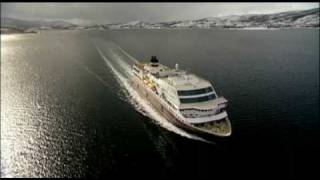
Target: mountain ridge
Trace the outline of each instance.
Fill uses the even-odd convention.
[[[314,9],[304,10],[288,11],[284,12],[267,14],[255,14],[235,15],[231,15],[219,17],[210,17],[191,20],[178,20],[157,22],[153,23],[140,21],[133,21],[121,23],[98,24],[90,25],[82,25],[71,23],[65,20],[28,20],[16,19],[18,18],[1,17],[1,29],[7,28],[40,30],[43,29],[98,29],[96,28],[105,29],[141,29],[184,28],[257,28],[289,28],[312,27],[319,27],[319,8],[312,8]]]
[[[319,8],[312,8],[314,9],[295,11],[290,11],[277,13],[267,14],[257,14],[235,15],[231,15],[219,17],[211,17],[203,18],[192,20],[179,20],[160,22],[155,23],[141,22],[136,25],[130,25],[130,22],[125,23],[109,24],[103,25],[112,28],[150,28],[213,28],[217,27],[226,28],[233,28],[256,27],[278,28],[283,27],[319,27]]]

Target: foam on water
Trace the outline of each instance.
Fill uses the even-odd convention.
[[[154,120],[155,120],[156,123],[170,131],[185,137],[192,139],[199,140],[207,142],[206,140],[195,135],[190,134],[168,122],[165,118],[152,107],[151,104],[140,96],[129,83],[130,71],[131,73],[129,64],[123,61],[121,57],[113,50],[109,51],[111,52],[110,56],[113,56],[115,59],[114,63],[116,63],[124,69],[126,69],[125,75],[119,72],[111,62],[111,60],[106,57],[96,43],[94,43],[100,55],[114,74],[121,87],[123,87],[123,91],[127,98],[129,103],[133,105],[136,110],[142,114]],[[130,60],[137,61],[131,56],[130,56]],[[117,47],[120,51],[124,52],[123,50],[118,47]],[[128,78],[124,76],[129,75]],[[127,53],[123,53],[126,54],[127,56]]]

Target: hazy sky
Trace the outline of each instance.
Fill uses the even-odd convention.
[[[237,14],[260,13],[270,13],[294,10],[301,10],[319,7],[319,3],[1,3],[1,16],[6,17],[12,17],[26,19],[33,19],[37,20],[42,19],[61,19],[68,20],[75,23],[106,23],[123,22],[139,20],[149,22],[154,22],[176,20],[194,19],[207,17]]]

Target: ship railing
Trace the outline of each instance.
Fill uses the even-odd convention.
[[[198,123],[202,123],[214,121],[223,119],[227,117],[228,116],[226,111],[224,111],[220,113],[215,115],[207,116],[203,117],[187,118],[185,119],[190,123],[196,124]]]
[[[181,112],[217,112],[215,111],[219,110],[219,105],[214,105],[212,108],[208,109],[191,108],[188,108],[180,109]]]

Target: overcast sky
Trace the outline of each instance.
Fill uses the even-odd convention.
[[[301,10],[319,7],[319,3],[1,3],[1,17],[11,17],[32,20],[38,20],[42,19],[46,20],[51,19],[55,19],[68,20],[75,23],[109,23],[135,21],[137,20],[149,22],[155,22],[175,20],[179,20],[194,19],[208,17],[220,16],[238,14],[267,13],[271,13],[294,10]]]

